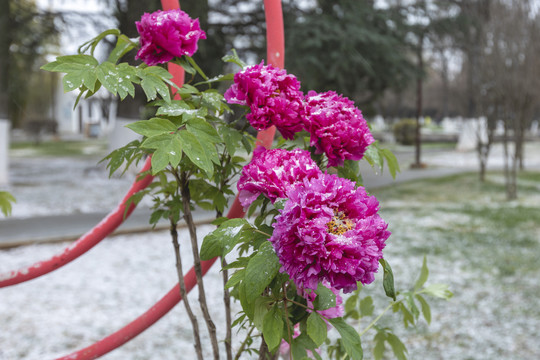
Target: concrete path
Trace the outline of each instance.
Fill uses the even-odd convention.
[[[51,216],[42,216],[25,219],[5,219],[0,222],[0,249],[10,247],[36,243],[75,240],[91,229],[105,217],[107,213],[75,213],[75,214]],[[377,187],[390,186],[402,182],[425,178],[441,177],[469,171],[477,171],[475,152],[466,154],[467,162],[463,161],[464,155],[451,150],[447,151],[433,151],[425,150],[422,159],[426,160],[429,166],[423,169],[411,169],[410,165],[414,159],[414,153],[410,151],[399,151],[395,152],[402,170],[394,181],[386,168],[381,174],[376,174],[366,162],[361,162],[361,171],[365,185],[368,190]],[[115,234],[136,232],[151,231],[152,227],[147,223],[151,212],[148,208],[137,208],[127,221],[118,228]],[[212,213],[197,211],[194,215],[197,222],[207,223],[213,220]],[[158,230],[167,228],[167,222],[163,221],[155,228]],[[540,161],[535,161],[532,167],[540,169]],[[540,152],[540,147],[537,143],[535,155]],[[538,156],[532,156],[533,159],[538,160]]]

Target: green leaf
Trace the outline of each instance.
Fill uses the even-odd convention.
[[[382,265],[384,270],[383,281],[383,285],[385,292],[386,296],[390,297],[391,298],[395,301],[396,301],[396,294],[394,286],[394,279],[392,270],[389,263],[384,259],[380,259],[379,261],[381,265]]]
[[[349,313],[352,311],[356,309],[358,300],[359,299],[359,295],[355,292],[354,295],[352,295],[348,298],[347,299],[344,306],[345,313]]]
[[[281,343],[283,329],[283,325],[284,325],[281,312],[277,306],[274,306],[264,317],[262,326],[264,339],[269,349],[272,353]]]
[[[197,118],[189,119],[186,125],[188,131],[197,137],[203,146],[207,153],[207,155],[214,163],[219,164],[219,157],[216,149],[214,144],[219,143],[222,141],[214,127],[202,119]]]
[[[222,57],[222,61],[227,62],[234,63],[241,67],[241,68],[245,68],[247,66],[246,65],[239,57],[235,49],[233,49],[231,50],[232,54],[229,54]]]
[[[120,81],[119,80],[120,76],[116,67],[116,65],[110,62],[106,62],[99,64],[96,68],[96,74],[98,79],[105,88],[114,95],[118,94],[118,89]]]
[[[255,299],[254,306],[254,312],[253,323],[258,330],[262,332],[263,328],[264,318],[269,311],[269,304],[275,301],[269,297],[259,297]]]
[[[382,360],[384,354],[385,348],[385,342],[387,338],[387,333],[384,331],[378,331],[374,338],[374,342],[375,344],[373,350],[374,359],[377,360]]]
[[[420,275],[414,286],[414,290],[416,291],[420,289],[424,285],[428,278],[429,274],[429,269],[428,271],[426,256],[424,256]]]
[[[418,300],[421,305],[421,307],[422,313],[427,323],[430,324],[431,320],[431,312],[429,304],[427,302],[421,295],[417,294],[416,296],[415,294],[416,299]]]
[[[6,217],[11,215],[12,209],[12,203],[15,203],[16,201],[15,197],[8,192],[4,191],[0,191],[0,210]]]
[[[374,306],[372,297],[370,296],[363,298],[360,302],[360,312],[363,317],[369,316],[373,315],[374,310]]]
[[[363,352],[360,337],[354,328],[349,325],[341,318],[327,319],[333,327],[337,329],[341,336],[342,343],[347,353],[351,358],[353,360],[362,360],[363,356]]]
[[[206,236],[205,237],[201,246],[200,255],[202,260],[209,260],[218,256],[224,256],[230,252],[238,242],[241,236],[242,230],[250,224],[244,218],[236,218],[228,220],[223,223],[215,230]]]
[[[398,304],[398,310],[402,312],[403,318],[404,327],[407,328],[408,328],[409,325],[414,325],[414,317],[410,310],[409,310],[402,302]]]
[[[391,333],[387,333],[387,340],[388,342],[391,346],[395,356],[396,356],[398,360],[407,360],[407,350],[405,346],[397,336]]]
[[[396,173],[401,171],[400,170],[399,164],[395,155],[388,149],[380,149],[380,153],[386,159],[388,168],[391,174],[394,179],[396,178]]]
[[[366,150],[364,154],[364,158],[372,167],[377,166],[382,169],[384,164],[384,158],[380,156],[379,151],[379,145],[378,141],[376,141],[370,145]]]
[[[339,178],[340,177],[345,178],[355,182],[358,182],[358,172],[359,174],[358,166],[354,166],[351,164],[355,164],[358,165],[358,162],[349,160],[344,161],[344,166],[340,167],[337,168]]]
[[[221,94],[214,91],[206,91],[202,93],[202,105],[208,107],[217,111],[221,111],[223,104],[224,106],[224,98]]]
[[[199,116],[204,116],[199,109],[192,109],[185,101],[181,100],[174,100],[169,103],[166,103],[160,106],[157,111],[156,115],[180,116],[187,115],[188,118]]]
[[[271,282],[277,273],[281,266],[273,248],[271,242],[265,242],[259,247],[258,252],[249,262],[246,269],[246,273],[244,281],[246,294],[246,298],[249,302],[253,302],[256,297],[258,297]]]
[[[181,137],[183,151],[194,164],[202,170],[206,172],[207,175],[210,179],[214,173],[214,166],[210,158],[208,157],[207,152],[203,147],[199,141],[196,136],[186,130],[182,130],[177,133]]]
[[[312,312],[309,316],[307,320],[307,333],[313,341],[317,347],[321,346],[327,337],[327,327],[326,323],[320,316],[317,312]]]
[[[193,68],[189,62],[184,57],[180,57],[182,58],[179,58],[179,63],[180,65],[185,71],[186,72],[192,75],[195,75],[197,72],[195,68]]]
[[[78,49],[79,54],[81,54],[89,50],[90,48],[90,54],[93,56],[95,49],[101,40],[103,40],[106,36],[111,35],[117,36],[117,37],[121,34],[120,30],[116,29],[109,29],[104,31],[92,39],[82,44]]]
[[[235,154],[239,144],[242,140],[242,136],[238,131],[227,126],[222,126],[220,129],[222,135],[226,146],[227,151],[232,157]]]
[[[139,68],[137,70],[137,76],[139,76],[141,80],[141,86],[147,97],[148,101],[155,100],[158,93],[167,102],[171,102],[170,91],[168,87],[165,82],[166,79],[170,78],[171,75],[165,70],[159,67],[151,66],[153,67]]]
[[[152,174],[154,175],[166,168],[169,163],[174,167],[177,167],[182,157],[183,144],[180,140],[178,134],[163,133],[163,134],[153,136],[146,139],[141,145],[142,148],[156,149],[152,156]]]
[[[446,299],[446,300],[450,299],[453,295],[453,293],[448,289],[448,285],[446,284],[432,284],[427,286],[422,289],[421,293],[425,293],[433,296],[439,298]]]
[[[116,63],[128,52],[136,46],[126,35],[122,34],[122,35],[118,36],[117,42],[115,48],[111,52],[107,60],[112,63]]]
[[[313,303],[314,308],[317,310],[325,310],[336,306],[336,297],[334,293],[328,288],[320,283],[315,291],[317,295]]]
[[[240,269],[231,275],[225,286],[225,288],[229,288],[233,287],[242,281],[243,281],[245,274],[245,269]]]
[[[160,118],[150,118],[152,119],[137,121],[126,125],[126,127],[132,130],[141,135],[148,137],[152,137],[158,135],[164,134],[168,134],[177,130],[177,126],[170,121],[166,119]]]

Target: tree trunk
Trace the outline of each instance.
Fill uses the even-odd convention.
[[[420,118],[422,115],[422,100],[423,92],[422,94],[423,71],[424,67],[423,60],[423,51],[424,35],[422,32],[419,36],[419,41],[417,49],[417,56],[419,72],[417,80],[417,93],[416,116],[416,128],[415,151],[415,163],[411,166],[414,168],[422,168],[421,157],[421,129]]]
[[[8,94],[9,82],[10,56],[11,33],[10,24],[10,0],[0,0],[0,119],[8,119],[8,114],[9,92]],[[14,126],[17,124],[11,124]]]

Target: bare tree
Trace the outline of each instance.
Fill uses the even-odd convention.
[[[486,103],[493,111],[494,116],[500,116],[504,123],[505,176],[507,196],[509,200],[517,198],[517,171],[524,156],[523,152],[525,136],[525,131],[530,125],[534,110],[539,101],[540,93],[540,65],[537,61],[540,57],[540,40],[538,16],[531,11],[531,0],[501,0],[493,4],[492,10],[497,21],[490,21],[487,33],[487,41],[485,49],[484,72],[486,86],[485,91]]]

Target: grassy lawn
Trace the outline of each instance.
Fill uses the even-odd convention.
[[[540,172],[525,172],[519,176],[518,201],[506,202],[502,173],[490,173],[485,184],[478,183],[476,172],[435,179],[416,181],[370,191],[380,200],[382,217],[388,222],[393,235],[388,240],[384,255],[393,267],[397,288],[407,289],[415,280],[420,268],[423,256],[427,255],[430,277],[428,282],[449,284],[455,296],[449,301],[432,300],[433,321],[430,327],[421,325],[411,331],[399,331],[409,350],[410,359],[525,359],[540,358],[540,310],[538,296],[540,290]],[[381,294],[380,283],[366,291]],[[391,324],[387,318],[382,324]]]
[[[107,153],[107,144],[105,140],[101,140],[91,139],[92,140],[74,141],[45,141],[36,145],[34,142],[18,142],[10,144],[10,155],[18,157],[45,156],[45,157],[84,156],[105,156]]]

